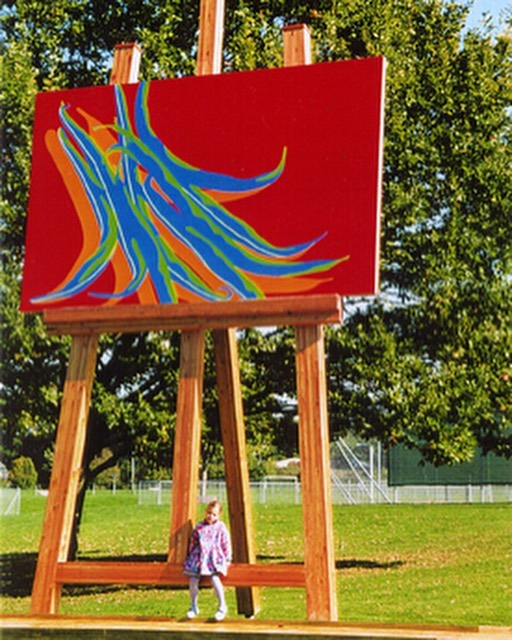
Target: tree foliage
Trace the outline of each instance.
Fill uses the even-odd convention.
[[[13,462],[11,471],[9,475],[11,481],[13,485],[22,489],[34,489],[37,481],[37,472],[33,460],[28,457],[22,456],[15,459]]]
[[[224,71],[229,72],[282,65],[282,25],[302,21],[311,26],[316,62],[380,55],[388,60],[382,239],[382,294],[373,300],[346,300],[344,326],[327,330],[330,417],[334,434],[354,431],[365,438],[378,437],[387,447],[399,441],[419,449],[426,459],[439,464],[468,460],[477,445],[502,455],[512,455],[510,384],[512,343],[510,316],[512,155],[510,140],[512,87],[510,15],[498,32],[489,23],[474,31],[465,30],[466,3],[448,0],[349,1],[226,0]],[[199,0],[52,0],[10,0],[1,5],[3,41],[1,93],[4,112],[2,162],[2,321],[1,395],[2,453],[8,462],[23,454],[35,460],[40,482],[47,482],[68,351],[68,340],[48,337],[39,314],[20,314],[18,307],[30,169],[31,132],[35,92],[107,83],[114,45],[128,41],[139,42],[143,51],[141,76],[145,79],[189,75],[194,72],[199,10]],[[120,460],[137,457],[139,475],[151,476],[171,464],[180,340],[178,334],[105,335],[101,340],[85,460],[85,483]],[[287,328],[268,332],[246,330],[240,333],[241,368],[252,473],[262,473],[266,457],[297,452],[293,333]],[[212,470],[221,463],[214,361],[210,339],[205,360],[203,466]]]
[[[470,458],[477,443],[486,452],[492,451],[508,456],[512,455],[510,385],[512,343],[510,278],[511,274],[511,207],[510,106],[512,97],[510,31],[496,38],[488,27],[480,32],[463,32],[465,11],[458,3],[407,2],[409,10],[399,15],[402,3],[390,3],[370,29],[380,37],[358,45],[371,53],[384,53],[389,63],[386,126],[382,280],[384,294],[364,312],[357,311],[348,320],[330,354],[337,380],[331,401],[344,431],[355,421],[357,429],[391,444],[400,441],[420,449],[425,458],[436,463],[458,462]],[[355,405],[355,410],[347,412],[345,404]]]

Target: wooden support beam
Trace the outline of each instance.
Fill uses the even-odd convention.
[[[97,336],[74,337],[71,346],[70,358],[64,388],[48,497],[32,594],[31,609],[32,614],[56,613],[60,597],[60,587],[56,581],[56,571],[57,563],[67,560],[71,537],[76,499],[81,472],[91,392],[96,363],[97,343]]]
[[[337,621],[337,598],[332,515],[327,396],[323,328],[321,322],[311,326],[296,326],[297,353],[296,358],[299,423],[299,449],[301,464],[306,582],[306,601],[308,620]],[[307,64],[312,62],[310,33],[307,25],[294,25],[284,28],[284,66]],[[339,320],[341,323],[341,299],[340,304]]]
[[[296,327],[297,353],[296,357],[299,424],[299,446],[301,465],[301,478],[303,501],[304,545],[304,556],[307,589],[306,598],[308,619],[319,621],[337,621],[337,604],[332,512],[326,380],[323,326]]]
[[[85,307],[50,309],[44,311],[44,318],[49,335],[74,335],[98,333],[134,333],[148,331],[157,331],[223,329],[234,327],[280,326],[339,323],[341,318],[341,297],[335,294],[313,296],[272,298],[260,300],[247,300],[232,302],[209,302],[189,304],[137,305],[121,305],[113,307]]]
[[[102,584],[171,585],[184,585],[188,583],[188,578],[182,573],[182,565],[162,562],[80,561],[59,563],[57,570],[57,579],[60,585],[65,584]],[[305,575],[304,564],[258,564],[232,563],[227,577],[223,579],[223,583],[227,586],[247,585],[303,588],[305,584]],[[204,583],[209,583],[207,577]]]
[[[147,616],[115,616],[87,615],[31,616],[5,613],[0,615],[0,626],[4,633],[4,640],[46,638],[65,640],[89,640],[93,639],[128,640],[254,640],[364,640],[511,640],[512,626],[416,624],[348,622],[344,623],[318,622],[276,619],[270,620],[254,620],[226,619],[220,624],[212,624],[208,618],[197,618],[192,621],[181,617],[161,616],[154,618]]]
[[[236,533],[232,538],[234,562],[254,564],[256,559],[251,497],[247,456],[243,408],[236,335],[234,329],[213,331],[215,351],[222,440],[224,452],[224,461],[231,532]],[[260,609],[259,593],[253,586],[236,589],[238,613],[251,617],[255,615]]]
[[[110,84],[119,84],[136,83],[138,80],[141,57],[141,48],[135,43],[123,43],[115,46],[114,52],[113,65],[110,78]]]
[[[180,368],[176,417],[176,424],[174,448],[172,506],[168,561],[175,563],[184,563],[187,554],[189,538],[196,520],[197,492],[200,455],[202,398],[205,336],[204,331],[184,331],[181,337]]]
[[[199,32],[197,67],[196,71],[197,75],[219,74],[222,70],[222,59],[224,19],[224,0],[201,0],[200,7]]]
[[[283,27],[283,44],[284,66],[292,66],[309,64],[312,62],[311,41],[310,31],[307,25],[301,24],[296,24]]]

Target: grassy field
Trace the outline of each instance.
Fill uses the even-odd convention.
[[[336,506],[334,512],[339,618],[346,621],[483,625],[512,625],[512,506],[507,504],[421,505]],[[114,497],[110,492],[98,492],[87,497],[80,539],[80,559],[126,557],[161,560],[165,557],[169,524],[169,508],[155,505],[138,506],[136,496],[129,492],[118,491]],[[0,519],[0,558],[2,574],[1,609],[4,613],[27,613],[45,502],[44,498],[25,491],[19,516],[5,516]],[[59,612],[71,614],[169,616],[181,617],[188,608],[187,589],[99,587],[66,587]],[[254,505],[257,550],[260,562],[290,562],[302,560],[302,507],[293,505]],[[261,590],[262,609],[258,617],[268,619],[306,619],[304,590],[267,588]],[[206,616],[215,611],[215,601],[211,588],[201,592],[201,608]],[[229,588],[227,592],[231,615],[235,615],[235,589]]]

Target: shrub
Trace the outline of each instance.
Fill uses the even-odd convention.
[[[13,485],[21,488],[22,489],[28,489],[33,488],[36,486],[38,475],[34,464],[31,458],[22,456],[13,460],[12,468],[10,474],[10,479]]]

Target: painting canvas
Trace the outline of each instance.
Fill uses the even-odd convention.
[[[372,294],[378,292],[379,218],[382,163],[384,59],[370,59],[236,73],[39,93],[36,102],[31,183],[21,306],[26,312],[50,308],[126,304],[168,304],[267,298],[277,296],[337,293],[345,296]]]

